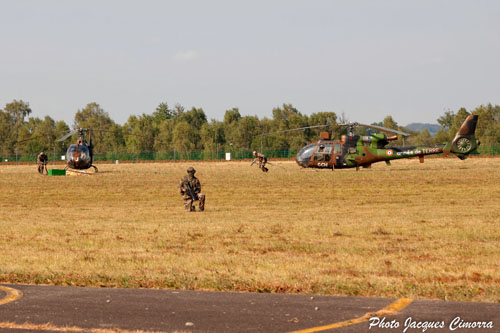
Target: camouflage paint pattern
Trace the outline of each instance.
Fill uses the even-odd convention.
[[[341,168],[357,168],[361,167],[368,168],[374,163],[384,161],[389,165],[391,160],[406,158],[418,157],[422,164],[425,156],[443,153],[446,156],[452,153],[461,159],[467,158],[469,154],[477,149],[479,142],[474,135],[478,117],[477,115],[470,115],[463,123],[453,140],[447,144],[430,146],[418,146],[396,147],[386,146],[389,142],[397,139],[396,136],[387,137],[385,134],[379,133],[368,136],[361,137],[357,135],[347,136],[343,136],[342,140],[321,140],[316,143],[303,147],[297,155],[296,161],[301,167],[324,168],[328,168],[332,169]]]

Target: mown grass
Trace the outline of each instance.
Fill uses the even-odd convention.
[[[302,169],[292,162],[279,162],[266,175],[248,162],[100,165],[100,173],[90,176],[43,177],[37,174],[35,166],[0,166],[0,282],[90,286],[165,288],[401,297],[500,302],[500,159],[445,159],[433,158],[420,165],[417,160],[398,160],[390,167],[378,163],[371,169],[334,171]],[[176,186],[190,164],[195,167],[207,200],[205,213],[186,213]]]

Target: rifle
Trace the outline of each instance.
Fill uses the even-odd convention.
[[[186,186],[188,190],[188,194],[189,194],[193,201],[193,202],[198,200],[198,199],[195,195],[193,190],[192,189],[190,184],[189,181],[184,181],[184,183]]]

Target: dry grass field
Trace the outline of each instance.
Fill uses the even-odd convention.
[[[266,175],[248,162],[227,162],[99,165],[100,173],[89,176],[38,176],[35,166],[0,166],[0,282],[89,286],[162,288],[397,297],[500,302],[500,159],[483,159],[429,158],[423,165],[416,160],[401,160],[388,167],[383,163],[374,165],[372,169],[321,171],[300,168],[293,162],[277,162]],[[194,166],[207,198],[205,212],[185,213],[177,187],[189,164]]]

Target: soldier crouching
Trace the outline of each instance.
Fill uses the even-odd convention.
[[[47,165],[48,161],[48,156],[43,152],[41,152],[37,157],[37,163],[38,171],[40,174],[46,173],[48,173],[46,165]]]
[[[189,167],[187,170],[188,175],[183,177],[180,182],[179,187],[180,193],[183,198],[186,211],[191,212],[195,212],[194,202],[199,200],[199,211],[204,211],[205,199],[205,195],[201,193],[201,185],[199,180],[194,175],[196,171],[193,167]]]
[[[253,155],[255,158],[253,163],[252,164],[256,161],[258,161],[259,164],[258,165],[260,169],[264,172],[268,172],[268,168],[265,167],[265,166],[267,162],[267,157],[263,154],[256,152],[258,151],[253,151]]]

